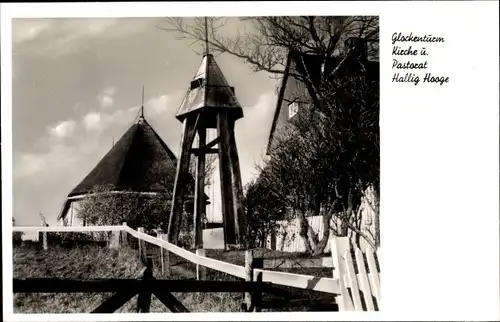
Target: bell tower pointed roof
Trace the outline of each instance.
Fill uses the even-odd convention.
[[[234,88],[229,85],[221,70],[215,60],[212,54],[205,54],[198,70],[195,75],[176,115],[177,119],[182,122],[190,113],[200,113],[203,111],[211,111],[216,112],[221,109],[227,109],[229,117],[235,121],[243,116],[243,110],[235,95]],[[208,118],[210,118],[210,113],[207,114]]]

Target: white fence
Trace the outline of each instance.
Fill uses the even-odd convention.
[[[346,311],[368,311],[379,310],[380,304],[380,272],[375,258],[376,256],[378,261],[378,251],[374,253],[369,246],[364,252],[357,248],[354,249],[355,265],[354,263],[348,238],[344,237],[335,237],[330,240],[331,244],[333,265],[333,277],[339,281],[340,294],[337,298],[337,302],[339,306],[339,310]]]

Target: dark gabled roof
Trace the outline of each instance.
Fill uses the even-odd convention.
[[[230,118],[236,120],[243,117],[243,113],[242,108],[234,93],[234,88],[229,85],[212,54],[204,55],[201,65],[194,77],[177,113],[176,118],[181,122],[191,113],[202,110],[219,109],[223,108],[228,109]]]
[[[268,140],[268,144],[267,146],[266,153],[269,154],[270,150],[271,144],[276,127],[280,112],[281,108],[281,104],[285,93],[286,85],[288,80],[289,72],[291,65],[292,58],[290,53],[287,58],[287,61],[285,66],[284,75],[281,81],[281,84],[276,105],[275,113],[274,114],[270,132]]]
[[[288,55],[283,77],[281,81],[280,91],[279,92],[272,124],[269,136],[267,149],[266,151],[269,155],[271,144],[276,128],[281,109],[282,102],[284,97],[285,91],[289,76],[295,72],[301,75],[309,75],[311,80],[316,86],[319,81],[319,78],[321,74],[321,67],[322,63],[319,56],[291,51]],[[335,65],[332,60],[338,61],[334,58],[331,58],[327,63],[325,68],[330,68]],[[293,63],[294,70],[291,70]],[[306,69],[308,73],[305,73]]]
[[[309,75],[312,82],[316,85],[318,84],[321,76],[322,60],[319,55],[307,54],[291,51],[288,55],[283,77],[281,83],[272,124],[268,140],[268,144],[266,153],[269,154],[273,138],[281,109],[282,102],[284,98],[286,88],[289,76],[295,71],[302,75]],[[327,59],[324,67],[325,69],[324,73],[327,74],[332,73],[343,59],[343,57],[335,57],[335,56]],[[370,60],[366,60],[365,63],[367,66],[372,77],[377,78],[379,74],[378,61]],[[349,65],[348,61],[344,61],[343,66]],[[311,87],[307,85],[309,92],[313,91]],[[294,71],[291,70],[292,66],[293,62]],[[336,73],[345,71],[342,69]]]

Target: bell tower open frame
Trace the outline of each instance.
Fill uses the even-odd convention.
[[[189,163],[191,154],[195,154],[196,162],[195,191],[194,200],[194,248],[203,248],[202,215],[205,211],[204,187],[206,154],[217,154],[219,161],[219,171],[222,202],[221,206],[224,232],[224,244],[226,249],[241,244],[242,231],[244,219],[244,212],[242,203],[243,193],[238,153],[235,136],[235,122],[243,116],[243,111],[235,95],[233,87],[229,86],[225,78],[212,55],[206,53],[176,116],[177,119],[183,123],[183,127],[178,161],[170,214],[167,238],[169,242],[177,244],[181,225],[183,207],[187,181],[189,174]],[[206,139],[207,129],[216,129],[217,138],[207,143]],[[199,140],[199,145],[193,149],[193,143],[197,133]]]

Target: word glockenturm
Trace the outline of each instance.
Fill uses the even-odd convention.
[[[394,32],[392,36],[392,43],[393,45],[398,42],[437,42],[441,43],[445,41],[443,37],[436,37],[429,34],[426,34],[422,36],[416,36],[411,33],[406,35],[400,32]]]

